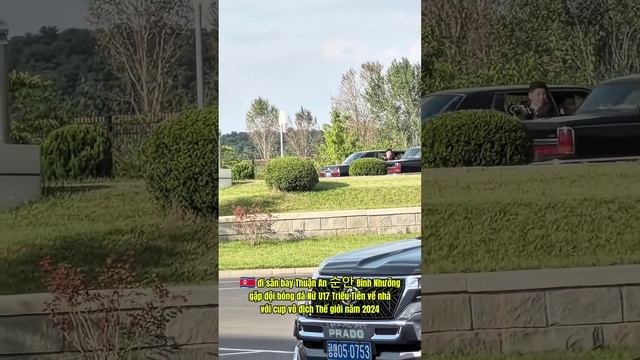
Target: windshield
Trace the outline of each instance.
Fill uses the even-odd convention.
[[[606,110],[621,110],[638,109],[640,106],[640,83],[634,82],[617,82],[598,86],[592,91],[579,108],[576,113],[584,113],[601,111]]]
[[[458,100],[461,97],[457,95],[434,95],[426,98],[423,102],[421,108],[421,119],[424,120],[428,118],[436,115],[446,110],[451,103]]]
[[[351,155],[343,161],[342,165],[349,165],[355,160],[361,157],[362,155],[362,153],[355,153]]]
[[[407,150],[404,154],[401,159],[411,159],[420,158],[421,156],[421,148],[414,148]]]

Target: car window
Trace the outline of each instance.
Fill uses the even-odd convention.
[[[503,108],[499,110],[515,116],[515,110],[517,106],[526,103],[528,100],[528,94],[526,90],[521,92],[517,92],[505,93],[503,96]]]
[[[425,98],[422,103],[421,108],[421,119],[424,120],[428,118],[439,114],[444,112],[453,110],[458,104],[462,97],[459,95],[433,95]]]
[[[578,109],[577,113],[584,113],[608,110],[627,110],[640,108],[640,83],[634,82],[615,82],[613,83],[607,83],[597,86],[586,98],[583,103]]]
[[[552,90],[551,92],[554,100],[557,105],[559,114],[561,116],[566,116],[575,114],[577,110],[584,101],[589,92],[584,90],[579,89],[573,90],[567,90],[564,89],[560,90]]]
[[[345,165],[349,165],[355,160],[359,158],[364,154],[361,153],[354,153],[345,159],[342,164]]]
[[[528,93],[527,89],[522,91],[504,93],[504,109],[503,111],[511,115],[515,115],[515,110],[518,105],[525,104],[528,102]],[[556,116],[558,115],[556,103],[552,95],[548,93],[548,98],[551,102],[552,108],[551,116]]]
[[[402,159],[411,159],[420,158],[421,156],[421,148],[413,148],[408,150],[402,155]]]

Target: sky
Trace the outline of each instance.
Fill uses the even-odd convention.
[[[10,32],[9,36],[22,35],[28,32],[37,33],[42,26],[56,26],[61,30],[69,28],[86,28],[88,25],[86,20],[86,16],[88,12],[88,4],[87,0],[0,0],[0,18],[8,23]]]
[[[223,134],[235,131],[246,131],[245,118],[252,101],[258,97],[263,97],[292,117],[302,106],[310,110],[321,124],[328,122],[331,106],[331,98],[338,93],[341,76],[351,68],[358,69],[361,64],[367,61],[379,61],[386,66],[394,59],[406,57],[416,64],[420,60],[421,4],[420,0],[229,0],[220,0],[219,18],[219,87],[220,127]]]

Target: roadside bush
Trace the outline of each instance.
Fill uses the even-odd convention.
[[[317,171],[312,161],[310,160],[290,156],[273,159],[267,164],[264,170],[264,176],[266,184],[271,188],[277,189],[283,191],[309,191],[317,184],[319,180]]]
[[[469,110],[446,113],[435,117],[423,125],[422,136],[422,166],[431,167],[488,166],[519,165],[528,163],[532,160],[531,143],[525,126],[519,119],[497,111],[479,110]]]
[[[243,160],[234,165],[231,170],[232,174],[232,180],[235,181],[250,180],[255,178],[255,168],[253,164],[249,161]]]
[[[383,160],[375,158],[367,158],[363,159],[357,159],[350,165],[349,170],[349,176],[366,176],[385,175],[387,172],[387,167]]]
[[[112,150],[111,143],[104,130],[95,126],[71,124],[52,131],[46,138],[42,146],[42,166],[45,179],[54,181],[75,180],[82,180],[90,178],[110,177],[112,170]]]
[[[185,112],[159,125],[151,134],[145,143],[144,150],[145,167],[143,171],[146,184],[150,192],[165,208],[175,206],[194,214],[210,217],[217,217],[218,195],[218,116],[216,108],[209,108],[204,110],[193,110]]]

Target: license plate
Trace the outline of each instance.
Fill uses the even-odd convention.
[[[332,177],[332,172],[330,171],[326,171],[325,176],[326,177]]]
[[[371,344],[368,342],[363,342],[331,341],[327,341],[327,360],[371,360],[372,358]]]

